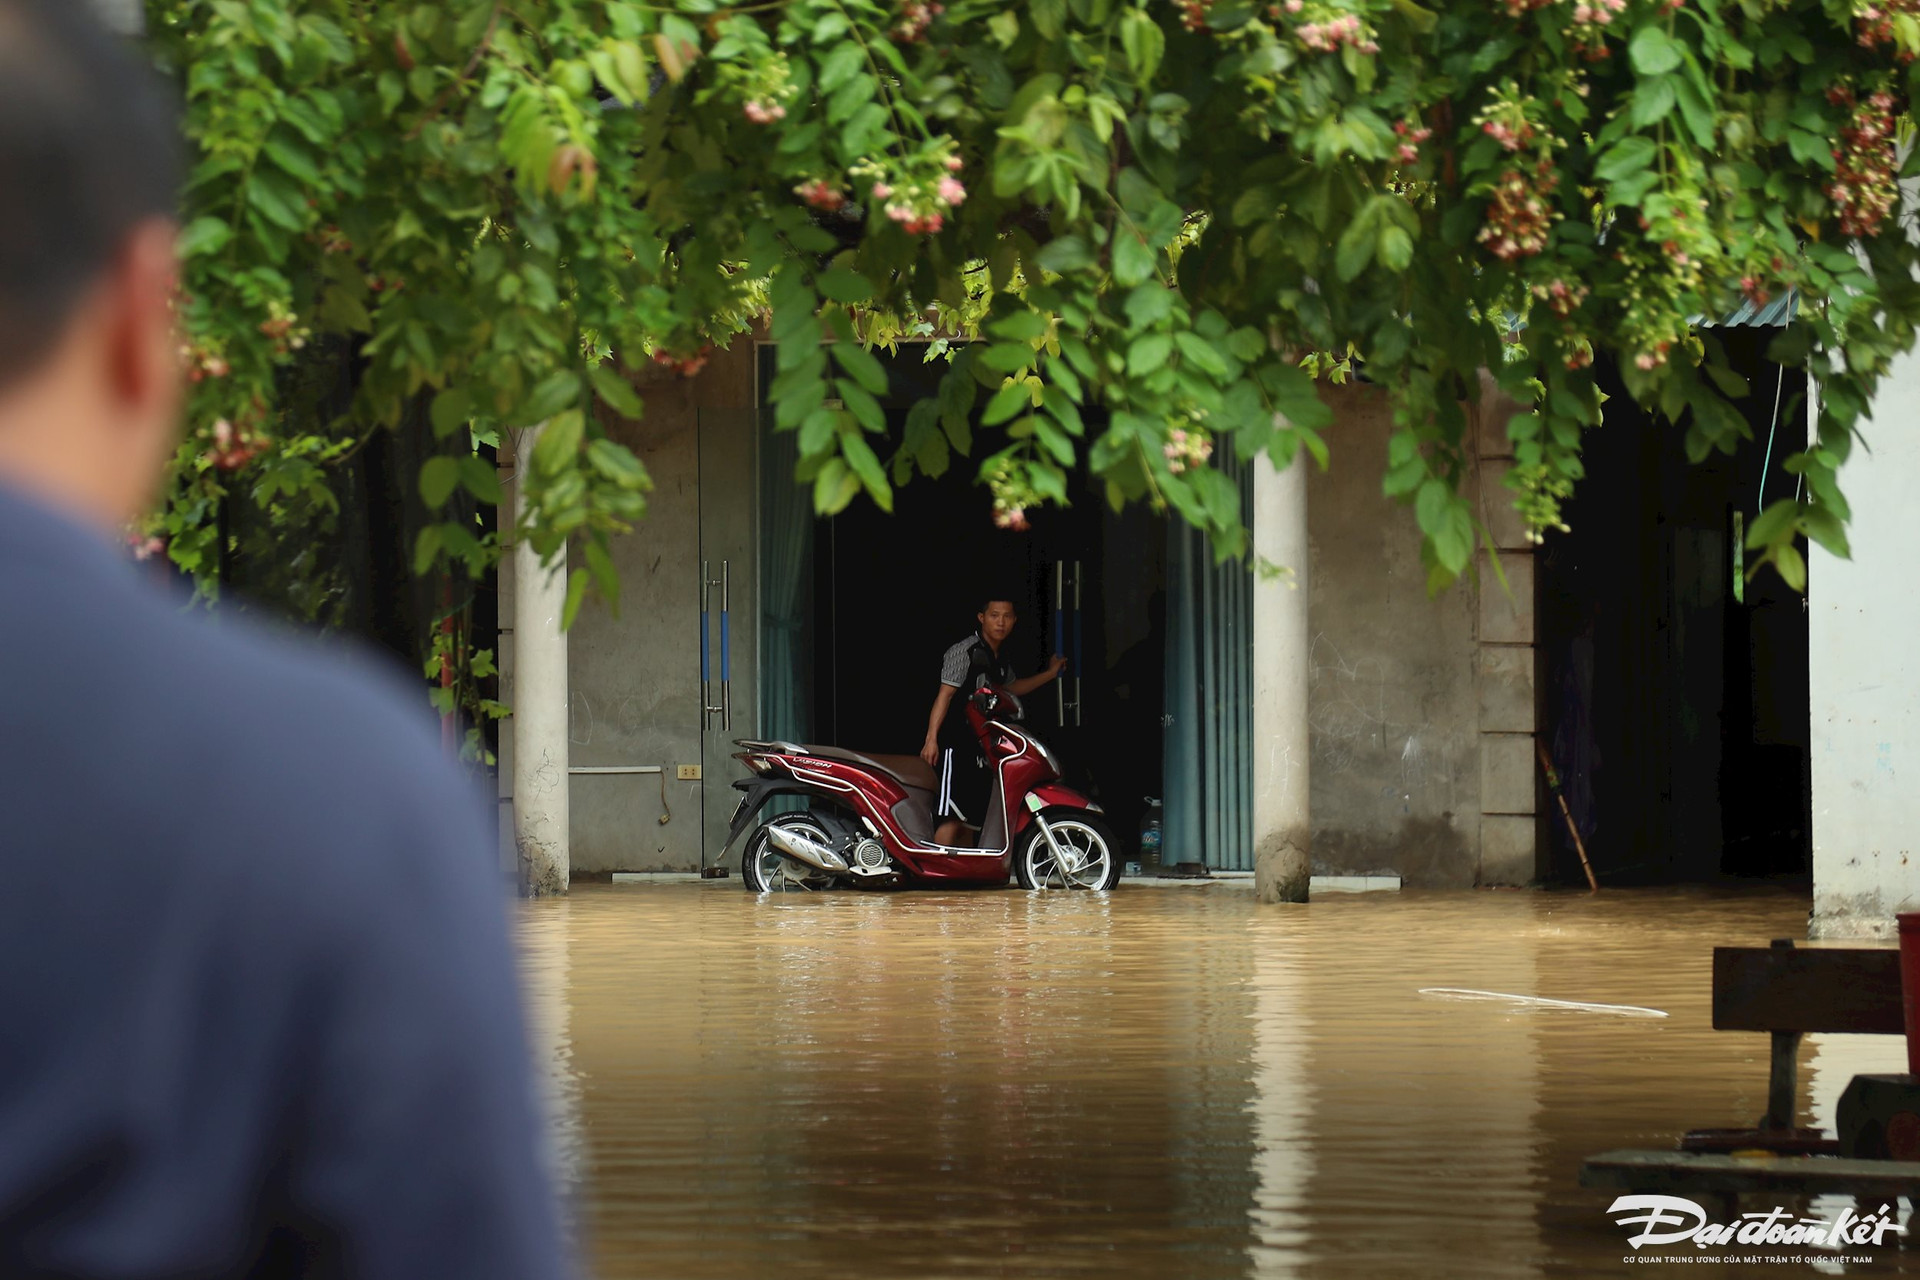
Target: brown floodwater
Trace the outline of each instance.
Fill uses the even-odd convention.
[[[1683,1129],[1751,1124],[1766,1108],[1767,1039],[1709,1029],[1711,946],[1804,936],[1808,899],[1778,890],[1327,894],[1307,907],[1257,908],[1244,887],[1124,887],[1108,895],[1013,892],[747,895],[733,882],[579,887],[570,899],[526,904],[522,920],[536,1035],[554,1078],[557,1145],[596,1277],[801,1277],[1514,1277],[1625,1274],[1630,1232],[1605,1216],[1613,1194],[1577,1186],[1581,1159],[1612,1147],[1669,1147]],[[1802,1056],[1802,1123],[1826,1123],[1853,1073],[1905,1069],[1898,1037],[1809,1037]],[[1714,1266],[1717,1275],[1920,1273],[1890,1242],[1867,1261]],[[1420,995],[1435,986],[1661,1009],[1662,1018]],[[1827,1218],[1846,1201],[1824,1200],[1797,1209]]]

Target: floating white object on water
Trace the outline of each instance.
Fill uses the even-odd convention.
[[[1456,988],[1422,988],[1418,994],[1464,1000],[1505,1001],[1521,1005],[1576,1010],[1642,1018],[1664,1018],[1670,1016],[1664,1011],[1636,1006],[1570,1001],[1528,995]]]

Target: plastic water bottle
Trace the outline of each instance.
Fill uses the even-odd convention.
[[[1162,845],[1162,800],[1148,796],[1148,808],[1142,819],[1139,836],[1139,856],[1142,863],[1159,861]]]

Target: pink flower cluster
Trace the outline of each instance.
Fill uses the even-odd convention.
[[[1549,282],[1533,284],[1531,291],[1535,298],[1544,302],[1550,311],[1563,318],[1570,316],[1591,293],[1587,286],[1570,286],[1562,279],[1556,278]]]
[[[829,213],[839,211],[846,203],[846,197],[837,187],[823,179],[815,179],[796,185],[793,189],[795,195],[812,208]]]
[[[956,175],[964,166],[958,156],[948,156],[944,162],[945,173],[940,176],[929,194],[923,184],[911,183],[902,191],[884,180],[876,181],[872,188],[873,199],[881,202],[886,216],[912,235],[936,235],[943,229],[946,215],[968,198],[967,189]]]
[[[202,459],[221,470],[236,471],[267,449],[269,442],[245,428],[237,428],[227,419],[223,418],[216,421],[213,427],[213,448],[202,455]]]
[[[1759,274],[1754,270],[1741,277],[1740,286],[1743,296],[1756,307],[1763,306],[1770,300],[1772,293],[1767,284],[1768,277]],[[1776,254],[1766,268],[1776,277],[1784,268],[1784,261]]]
[[[702,346],[698,352],[688,356],[680,356],[665,350],[656,350],[652,356],[653,362],[681,376],[690,378],[699,374],[710,358],[712,351],[711,344]]]
[[[931,0],[903,0],[901,7],[901,19],[893,28],[893,34],[903,42],[912,43],[923,39],[926,31],[935,17],[944,12],[944,6]]]
[[[784,106],[777,101],[767,101],[759,99],[751,99],[743,104],[743,113],[750,122],[763,125],[772,123],[785,118],[786,114]]]
[[[1532,182],[1518,169],[1508,169],[1501,177],[1490,200],[1485,222],[1477,237],[1496,258],[1509,263],[1544,251],[1552,214],[1544,199],[1558,183],[1549,166],[1541,164]]]
[[[1190,468],[1198,468],[1206,465],[1213,452],[1213,443],[1203,432],[1197,431],[1190,432],[1176,427],[1169,434],[1167,442],[1163,447],[1163,453],[1167,460],[1169,472],[1180,474]]]
[[[1176,0],[1176,6],[1179,10],[1183,27],[1191,33],[1207,29],[1209,15],[1213,0]]]
[[[1920,13],[1920,4],[1913,0],[1878,0],[1878,3],[1868,3],[1856,13],[1856,28],[1858,45],[1870,49],[1879,45],[1896,43],[1892,19],[1899,14]],[[1897,57],[1903,64],[1912,62],[1915,55],[1905,50],[1897,50]]]
[[[1626,0],[1595,0],[1595,3],[1579,3],[1574,10],[1574,20],[1576,24],[1598,26],[1603,27],[1609,25],[1613,17],[1624,11],[1626,7]]]
[[[1507,152],[1515,152],[1532,143],[1537,134],[1531,124],[1523,119],[1517,128],[1507,122],[1499,120],[1487,120],[1482,127],[1482,132],[1498,141]]]
[[[1840,145],[1832,150],[1836,171],[1825,191],[1838,209],[1841,232],[1847,236],[1862,237],[1876,235],[1897,201],[1897,159],[1895,149],[1894,97],[1883,90],[1854,105],[1852,117],[1841,133]],[[1853,97],[1850,91],[1841,90],[1847,101]]]
[[[1419,145],[1431,138],[1432,130],[1424,126],[1418,126],[1404,120],[1395,122],[1394,131],[1400,141],[1396,150],[1402,163],[1411,164],[1417,161],[1419,153]]]
[[[993,523],[997,528],[1018,532],[1027,531],[1030,527],[1023,507],[1011,506],[996,500],[993,509]]]
[[[230,365],[225,358],[211,351],[189,344],[181,344],[178,353],[187,366],[187,376],[190,382],[198,383],[208,378],[225,378],[230,372]]]
[[[1350,46],[1362,53],[1378,53],[1379,45],[1369,37],[1364,36],[1361,20],[1355,15],[1347,14],[1316,23],[1305,23],[1297,28],[1295,34],[1308,49],[1318,52],[1333,52],[1344,46]]]
[[[164,554],[168,543],[158,536],[148,536],[144,538],[137,534],[129,534],[127,541],[135,560],[139,562],[146,562],[157,556]]]

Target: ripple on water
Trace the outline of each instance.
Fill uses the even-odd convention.
[[[1314,1277],[1602,1275],[1622,1272],[1625,1234],[1603,1216],[1610,1196],[1576,1186],[1579,1161],[1603,1148],[1669,1145],[1682,1129],[1748,1123],[1765,1110],[1765,1038],[1709,1030],[1711,946],[1804,935],[1807,899],[1783,892],[1419,893],[1330,896],[1307,907],[1256,909],[1248,892],[1222,886],[1083,894],[795,894],[759,900],[723,883],[581,888],[568,900],[527,904],[522,928],[536,1035],[549,1057],[558,1165],[571,1180],[601,1278],[991,1276]],[[1898,1039],[1851,1037],[1807,1045],[1803,1104],[1825,1116],[1852,1072],[1904,1068]],[[1420,995],[1434,986],[1659,1009],[1667,1019]]]

